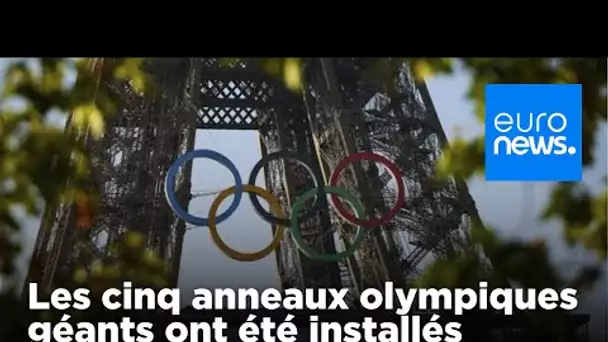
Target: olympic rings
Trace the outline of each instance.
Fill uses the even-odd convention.
[[[233,259],[241,261],[255,261],[265,257],[279,247],[284,235],[284,226],[278,226],[272,241],[267,247],[257,252],[251,253],[243,253],[230,248],[221,238],[217,230],[216,221],[216,214],[220,204],[225,199],[236,192],[237,187],[233,186],[221,192],[213,201],[209,210],[208,223],[211,236],[217,247],[225,254]],[[254,185],[247,184],[243,185],[245,192],[254,193],[259,195],[267,201],[275,214],[280,217],[284,217],[279,201],[276,197],[266,190]]]
[[[323,188],[319,186],[324,183],[319,169],[315,167],[311,167],[307,161],[295,153],[287,151],[279,151],[266,156],[256,163],[252,169],[248,182],[251,184],[255,184],[257,176],[264,165],[268,164],[272,160],[281,158],[288,159],[292,159],[304,166],[313,177],[314,182],[317,189],[317,197],[312,207],[302,215],[301,219],[306,220],[314,216],[318,210],[324,207],[327,201]],[[275,225],[289,226],[292,223],[287,219],[274,217],[264,210],[259,201],[252,191],[249,196],[256,211],[268,222]]]
[[[225,156],[217,152],[210,150],[193,150],[179,157],[169,169],[166,176],[165,185],[165,193],[169,206],[179,218],[188,223],[199,226],[208,226],[208,219],[202,218],[190,214],[180,204],[174,189],[175,188],[176,178],[180,166],[187,161],[196,158],[207,158],[215,161],[228,168],[234,178],[237,190],[234,197],[233,201],[227,210],[216,218],[216,223],[222,222],[229,218],[236,210],[242,198],[243,186],[240,174],[236,166]]]
[[[179,218],[190,224],[209,227],[211,236],[218,248],[231,258],[242,261],[252,261],[261,259],[277,249],[284,235],[284,227],[290,227],[295,244],[307,256],[314,259],[326,261],[338,261],[353,254],[360,247],[365,235],[363,228],[371,228],[387,224],[398,212],[405,202],[405,186],[400,172],[396,165],[385,157],[369,152],[362,152],[353,154],[340,161],[331,174],[329,184],[325,186],[319,168],[293,152],[281,151],[267,155],[255,164],[249,178],[249,184],[243,184],[237,168],[226,156],[211,150],[195,150],[182,155],[172,164],[167,173],[165,183],[165,193],[169,206]],[[221,192],[211,205],[208,218],[201,218],[188,213],[181,205],[174,190],[178,171],[182,164],[195,158],[207,158],[218,162],[229,169],[235,180],[235,185]],[[386,167],[397,182],[397,199],[393,208],[382,217],[368,220],[364,220],[365,212],[363,206],[354,195],[337,185],[340,172],[350,163],[362,160],[369,160],[381,163]],[[236,211],[244,192],[248,192],[256,212],[266,221],[278,227],[270,245],[260,251],[253,253],[241,253],[230,248],[222,241],[217,231],[217,225],[227,219]],[[309,190],[295,200],[290,219],[284,216],[277,198],[266,190],[254,185],[257,176],[263,167],[271,161],[280,158],[292,159],[305,166],[314,180],[315,188]],[[302,238],[299,222],[310,218],[329,203],[346,222],[358,226],[355,241],[347,250],[336,254],[323,254],[316,251],[306,244]],[[215,216],[221,202],[233,193],[235,197],[225,213]],[[299,215],[305,201],[316,195],[315,203],[309,210]],[[263,208],[258,200],[257,194],[269,203],[274,216]],[[355,215],[349,213],[337,197],[343,197],[354,210]],[[330,193],[330,202],[327,201],[326,193]]]
[[[305,202],[314,195],[316,189],[310,189],[300,196],[293,205],[291,221],[291,231],[294,242],[303,253],[310,258],[330,262],[336,262],[352,255],[361,245],[365,237],[365,231],[359,226],[357,230],[354,242],[345,251],[334,254],[322,254],[316,251],[307,244],[303,239],[299,225],[297,212],[298,214]],[[345,198],[355,211],[358,217],[363,217],[365,213],[364,207],[356,197],[345,189],[327,185],[324,189],[325,192]]]
[[[383,156],[368,152],[360,152],[348,156],[339,162],[330,177],[329,185],[333,186],[337,186],[338,178],[341,171],[345,168],[347,164],[363,160],[370,160],[378,162],[385,166],[397,182],[397,195],[396,202],[393,208],[380,218],[366,220],[360,219],[349,213],[338,199],[336,194],[330,195],[330,202],[339,215],[346,221],[352,224],[368,228],[379,227],[389,222],[401,209],[405,201],[405,188],[401,173],[395,164]]]

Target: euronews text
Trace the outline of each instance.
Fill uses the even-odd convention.
[[[525,155],[529,152],[533,155],[563,155],[568,154],[572,155],[576,153],[576,147],[567,145],[567,136],[562,134],[568,125],[568,120],[564,114],[556,112],[550,114],[546,113],[530,113],[524,119],[521,113],[510,114],[506,112],[501,112],[494,119],[494,127],[496,131],[502,134],[512,133],[511,134],[519,133],[520,135],[509,136],[505,135],[499,135],[494,139],[493,148],[493,154],[498,156],[502,150],[507,155],[515,154],[520,156]],[[542,132],[549,133],[545,136],[540,134]]]
[[[574,310],[578,305],[576,289],[515,289],[507,288],[489,289],[487,283],[481,281],[478,288],[436,289],[406,289],[396,288],[389,282],[382,291],[377,289],[365,289],[359,297],[360,306],[369,311],[371,316],[374,310],[390,310],[401,316],[397,322],[376,321],[371,317],[365,317],[360,321],[343,323],[321,321],[315,314],[307,318],[310,342],[331,342],[335,341],[356,342],[362,340],[374,342],[407,342],[418,341],[441,342],[457,342],[462,340],[461,323],[440,321],[440,316],[432,311],[448,310],[460,316],[469,310],[496,310],[505,315],[512,315],[515,310]],[[193,309],[198,310],[289,310],[285,318],[279,321],[250,314],[245,322],[238,327],[238,336],[244,342],[294,342],[300,334],[298,330],[303,328],[293,323],[294,317],[298,315],[298,310],[350,310],[347,300],[348,289],[287,289],[283,291],[272,289],[260,291],[253,289],[213,289],[200,288],[194,290],[194,298],[191,303]],[[134,322],[128,317],[123,317],[120,322],[70,322],[70,316],[66,312],[59,323],[33,322],[28,329],[29,338],[35,342],[112,342],[116,341],[135,342],[153,342],[157,333],[152,322]],[[122,288],[110,288],[103,293],[100,299],[102,306],[109,310],[139,311],[144,310],[163,310],[174,316],[180,315],[180,290],[167,288],[157,291],[147,288],[133,288],[130,282],[124,282]],[[175,321],[166,326],[161,337],[171,342],[206,341],[227,342],[228,325],[222,317],[215,317],[212,322],[197,322],[186,324]],[[43,301],[37,297],[38,285],[32,282],[29,286],[29,309],[34,310],[87,310],[92,304],[89,289],[81,288],[71,291],[62,287],[53,291],[48,302]],[[433,317],[423,322],[420,315],[429,314]]]

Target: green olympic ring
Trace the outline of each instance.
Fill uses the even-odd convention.
[[[354,242],[345,251],[332,254],[324,254],[317,251],[305,242],[302,236],[298,220],[298,215],[306,200],[313,197],[317,194],[317,188],[312,188],[297,198],[292,208],[292,213],[290,221],[290,226],[291,234],[296,245],[306,256],[312,259],[320,260],[330,262],[337,262],[352,255],[361,245],[365,237],[365,230],[360,226],[358,226]],[[352,194],[345,189],[340,187],[330,186],[325,186],[323,190],[327,193],[336,195],[345,199],[355,212],[356,216],[360,219],[364,217],[365,210],[360,201]]]

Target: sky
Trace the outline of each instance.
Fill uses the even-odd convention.
[[[548,197],[549,183],[484,182],[480,177],[469,182],[469,187],[483,221],[494,228],[502,237],[528,240],[539,238],[545,239],[550,248],[552,259],[566,275],[583,265],[594,261],[593,256],[580,248],[569,248],[564,245],[559,225],[555,222],[544,223],[538,220],[538,214],[545,204]],[[279,282],[273,255],[255,262],[238,262],[225,257],[212,242],[206,227],[193,227],[186,234],[181,262],[179,285],[185,295],[198,287],[252,287],[263,288],[277,286]],[[468,73],[459,68],[453,75],[431,78],[427,82],[437,112],[449,139],[457,136],[472,137],[483,133],[483,126],[474,118],[472,103],[465,98],[470,79]],[[195,147],[216,150],[230,158],[236,165],[245,181],[252,167],[260,158],[257,133],[253,131],[208,131],[198,130]],[[219,232],[226,243],[237,250],[254,251],[265,247],[272,238],[269,227],[254,212],[249,200],[245,197],[236,213],[228,220],[219,225]],[[228,170],[211,161],[196,159],[192,173],[193,191],[219,190],[235,185]],[[581,298],[580,312],[592,313],[591,329],[596,338],[606,337],[605,324],[608,319],[606,307],[608,283],[605,274],[592,293]],[[584,174],[584,181],[589,187],[598,189],[602,186],[601,179],[606,174],[607,138],[605,125],[597,142],[595,167]],[[25,220],[24,253],[20,261],[23,267],[31,254],[40,219]],[[190,211],[205,217],[213,197],[204,197],[191,200]],[[230,204],[230,198],[220,206],[220,212]],[[191,297],[184,295],[183,303],[187,304]],[[260,176],[256,184],[265,187]]]

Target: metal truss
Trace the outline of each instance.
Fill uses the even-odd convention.
[[[354,58],[324,59],[305,59],[304,94],[291,92],[261,68],[258,59],[242,59],[224,63],[212,58],[198,59],[150,59],[146,65],[157,85],[155,93],[145,96],[134,94],[121,84],[111,84],[123,101],[119,113],[109,120],[107,132],[102,140],[88,143],[95,165],[89,184],[100,194],[102,208],[91,230],[78,230],[73,208],[68,206],[49,206],[39,232],[27,281],[41,283],[47,288],[67,277],[77,264],[86,265],[93,260],[111,257],[109,244],[128,229],[140,232],[146,237],[147,245],[159,252],[172,267],[174,284],[177,280],[185,226],[168,208],[162,191],[165,174],[172,161],[185,151],[193,148],[196,129],[259,130],[262,155],[281,150],[297,151],[320,165],[327,182],[329,173],[344,156],[357,151],[373,151],[385,155],[396,163],[404,175],[407,196],[405,204],[389,224],[369,231],[363,247],[342,263],[330,263],[311,260],[298,251],[288,233],[277,252],[276,259],[283,287],[350,287],[355,297],[362,288],[379,287],[388,280],[404,287],[431,259],[447,257],[470,247],[468,232],[472,220],[478,220],[477,212],[465,184],[452,178],[441,184],[435,181],[434,169],[441,152],[447,141],[425,85],[414,81],[408,65],[399,60]],[[395,197],[389,173],[373,163],[359,163],[344,171],[339,183],[358,194],[369,215],[379,215],[392,207]],[[331,210],[322,210],[314,217],[301,223],[304,239],[321,251],[330,252],[344,248],[353,238],[355,228],[343,223]],[[314,185],[304,168],[290,161],[281,161],[265,167],[266,186],[281,200],[284,211],[289,214],[293,199]],[[178,176],[177,191],[184,205],[191,199],[190,164]]]

